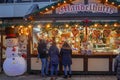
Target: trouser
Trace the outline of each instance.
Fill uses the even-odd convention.
[[[64,67],[64,75],[68,75],[67,70],[68,67],[68,71],[70,75],[72,74],[71,67],[71,65],[63,65]]]
[[[58,75],[58,64],[51,64],[51,76],[55,75],[54,74],[54,71],[56,76]]]
[[[41,58],[42,67],[41,70],[41,75],[44,76],[46,75],[44,74],[48,74],[49,63],[46,58]]]

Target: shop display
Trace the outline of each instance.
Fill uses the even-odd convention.
[[[43,38],[47,40],[45,41],[51,42],[53,38],[54,36],[54,38],[57,43],[57,45],[59,48],[60,49],[64,41],[66,41],[71,45],[73,53],[73,55],[82,55],[80,54],[84,55],[86,54],[89,55],[94,54],[96,52],[104,52],[109,53],[113,52],[114,54],[114,51],[118,48],[116,47],[120,44],[116,44],[118,40],[116,40],[120,38],[115,36],[119,35],[116,31],[116,30],[111,28],[111,30],[108,25],[108,27],[104,27],[104,25],[98,25],[97,27],[94,25],[92,25],[86,28],[86,27],[79,25],[75,26],[63,25],[64,26],[56,27],[39,27],[40,32],[35,33],[35,30],[33,34],[34,35],[33,40],[34,49],[33,53],[37,54],[37,49],[36,49],[37,47],[38,39]],[[86,31],[87,29],[87,33],[86,35]]]

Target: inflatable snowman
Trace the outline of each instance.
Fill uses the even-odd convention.
[[[6,75],[11,76],[18,76],[24,74],[26,72],[27,66],[26,61],[23,57],[19,56],[18,52],[19,54],[18,50],[19,46],[18,48],[18,38],[17,38],[15,33],[13,32],[15,32],[14,28],[9,27],[7,28],[6,28],[5,32],[6,30],[6,51],[5,55],[6,53],[6,58],[3,64],[3,69]]]

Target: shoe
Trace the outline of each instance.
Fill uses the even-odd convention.
[[[68,78],[67,75],[63,75],[65,76],[63,78],[67,79]]]
[[[73,76],[70,74],[69,77],[70,78]]]
[[[50,80],[54,80],[53,76],[52,78],[51,76]]]

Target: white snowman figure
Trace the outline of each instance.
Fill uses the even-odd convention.
[[[18,53],[18,47],[19,49],[18,44],[18,38],[17,38],[15,33],[13,32],[15,32],[14,28],[9,27],[5,29],[7,30],[5,30],[6,32],[6,36],[7,34],[6,39],[6,58],[3,64],[3,69],[6,75],[11,76],[18,76],[24,74],[26,72],[27,68],[26,60],[22,57],[18,55],[19,51]]]

